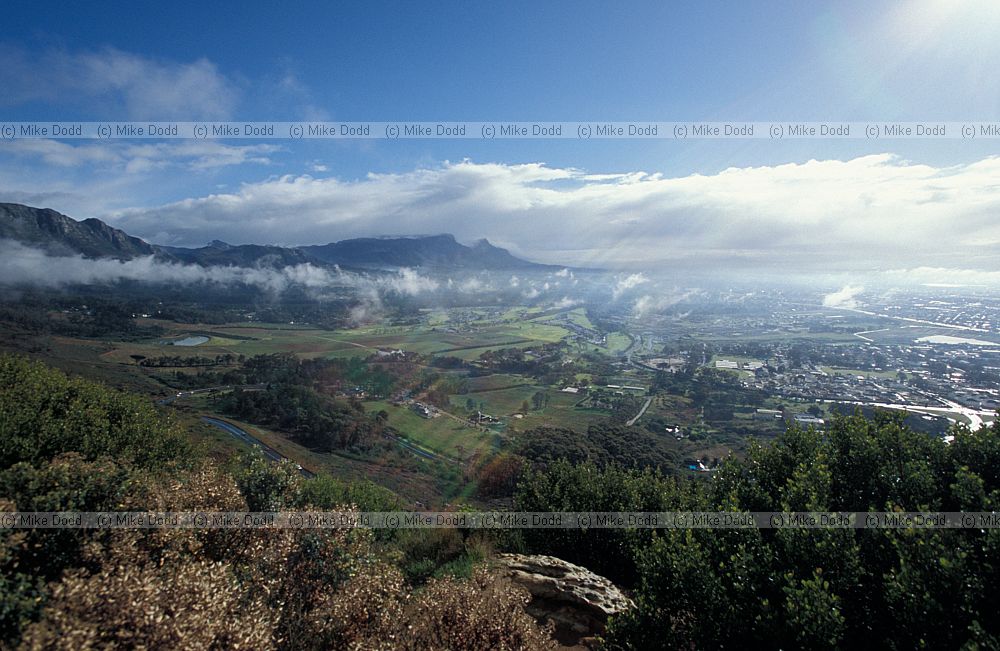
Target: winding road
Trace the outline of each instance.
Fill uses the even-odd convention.
[[[290,460],[237,426],[224,420],[208,416],[202,416],[201,420],[206,423],[224,431],[236,438],[252,446],[259,448],[267,458],[275,462]],[[296,463],[296,465],[303,476],[307,478],[313,478],[315,474]]]

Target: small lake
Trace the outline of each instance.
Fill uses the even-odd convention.
[[[169,345],[190,347],[191,346],[197,346],[205,343],[209,341],[209,337],[197,335],[190,335],[182,339],[168,342]]]

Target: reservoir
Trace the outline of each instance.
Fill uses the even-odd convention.
[[[197,335],[190,335],[182,339],[169,342],[165,342],[169,345],[190,347],[191,346],[197,346],[205,343],[209,341],[209,337]]]

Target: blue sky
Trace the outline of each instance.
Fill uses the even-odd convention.
[[[203,3],[104,3],[46,8],[34,3],[5,3],[0,56],[0,120],[252,119],[257,120],[1000,120],[1000,4],[918,0],[906,3],[844,2],[822,6],[799,2],[630,3],[301,3],[288,7],[246,2],[206,9]],[[984,268],[997,258],[995,144],[958,141],[690,141],[456,141],[241,142],[131,142],[25,141],[0,144],[0,198],[52,207],[78,218],[97,216],[153,241],[191,245],[214,239],[295,244],[369,234],[451,231],[465,240],[485,236],[533,258],[549,261],[663,264],[692,256],[761,262],[777,252],[813,261],[817,239],[858,250],[859,269],[877,252],[888,266],[944,266],[958,252]],[[942,222],[961,224],[964,235],[945,248],[935,233]],[[577,219],[576,238],[566,236],[565,221]]]

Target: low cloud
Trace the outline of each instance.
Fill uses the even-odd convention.
[[[859,305],[856,297],[865,290],[863,286],[845,285],[841,290],[825,295],[822,302],[823,307],[855,309]]]
[[[58,287],[80,284],[96,284],[132,281],[155,283],[189,284],[206,283],[223,285],[242,284],[251,285],[272,293],[280,293],[294,286],[319,291],[337,288],[350,288],[370,302],[378,301],[379,295],[390,292],[412,296],[432,292],[438,289],[440,283],[411,269],[401,269],[392,274],[372,276],[346,272],[337,268],[329,269],[306,263],[277,269],[252,267],[218,266],[203,267],[196,265],[167,262],[148,256],[125,261],[106,259],[88,259],[81,256],[53,256],[44,251],[9,240],[0,240],[0,284]]]
[[[662,312],[670,307],[679,303],[698,294],[700,290],[694,289],[685,290],[675,289],[674,290],[662,292],[655,294],[647,294],[640,297],[633,303],[632,310],[633,316],[637,318],[641,318]]]
[[[394,274],[387,277],[383,277],[376,281],[377,285],[384,289],[396,292],[405,295],[415,296],[426,292],[430,292],[438,289],[440,285],[436,280],[422,275],[413,269],[403,268],[398,270]],[[352,278],[365,278],[362,276],[352,274]],[[346,275],[342,271],[340,275]]]
[[[649,278],[640,272],[619,278],[612,290],[612,294],[613,300],[618,300],[623,294],[640,285],[649,282]]]
[[[581,301],[573,299],[565,295],[563,298],[553,303],[553,307],[557,309],[566,309],[581,304]]]

